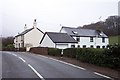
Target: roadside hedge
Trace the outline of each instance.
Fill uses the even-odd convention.
[[[48,55],[56,56],[60,56],[61,54],[61,49],[53,48],[48,48]]]
[[[68,48],[64,50],[64,52],[63,56],[66,57],[72,58],[76,58],[77,52],[77,48]]]
[[[64,53],[63,55],[64,57],[75,58],[78,60],[80,60],[80,61],[88,63],[93,64],[100,66],[108,67],[113,68],[120,68],[120,44],[115,44],[113,45],[108,45],[108,47],[104,49],[92,48],[70,48],[64,49]],[[48,54],[51,55],[56,56],[60,56],[61,54],[61,50],[59,49],[53,48],[49,48],[48,50]]]
[[[100,66],[104,64],[105,55],[104,54],[104,49],[99,49],[89,48],[86,48],[82,49],[78,49],[77,51],[77,55],[76,59],[80,60],[80,61],[89,63],[99,65]]]

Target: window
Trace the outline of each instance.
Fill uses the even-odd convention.
[[[100,48],[100,46],[97,46],[97,48]]]
[[[103,36],[102,40],[103,44],[105,42],[105,38]]]
[[[93,45],[89,46],[92,48],[93,48]]]
[[[102,46],[103,50],[105,47],[106,46]]]
[[[74,34],[78,34],[78,32],[74,31],[71,32]]]
[[[76,41],[80,42],[80,38],[78,37],[76,37]]]
[[[93,37],[90,37],[90,42],[93,42]]]
[[[75,48],[75,45],[71,45],[71,48]]]
[[[86,45],[83,45],[83,48],[86,48]]]
[[[21,41],[25,40],[24,39],[24,36],[21,36]]]
[[[78,48],[80,48],[80,45],[78,45]]]
[[[21,43],[21,47],[24,47],[24,43]]]
[[[18,42],[18,37],[16,37],[16,42]]]

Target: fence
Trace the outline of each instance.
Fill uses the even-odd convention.
[[[46,47],[34,47],[32,48],[31,48],[29,52],[32,52],[36,54],[47,55],[48,55],[48,48]]]

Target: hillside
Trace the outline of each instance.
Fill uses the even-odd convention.
[[[118,36],[113,36],[109,37],[109,41],[110,45],[112,44],[119,43],[120,45],[120,35]]]
[[[94,29],[103,31],[106,35],[111,36],[115,36],[120,35],[120,16],[112,16],[108,17],[105,21],[101,21],[94,23],[86,25],[85,24],[82,28],[90,29]],[[80,28],[82,27],[77,27]]]

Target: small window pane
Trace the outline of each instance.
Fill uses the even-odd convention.
[[[102,46],[102,48],[105,48],[105,46]]]
[[[80,42],[80,38],[78,37],[77,36],[76,41]]]
[[[90,37],[90,42],[93,42],[93,37]]]
[[[100,48],[100,46],[97,46],[97,48]]]
[[[78,45],[78,48],[80,48],[80,45]]]
[[[93,48],[93,45],[89,46],[92,48]]]
[[[86,45],[83,45],[83,48],[86,48]]]
[[[102,40],[103,44],[105,42],[105,38],[103,36]]]
[[[71,45],[71,48],[75,48],[75,45]]]

